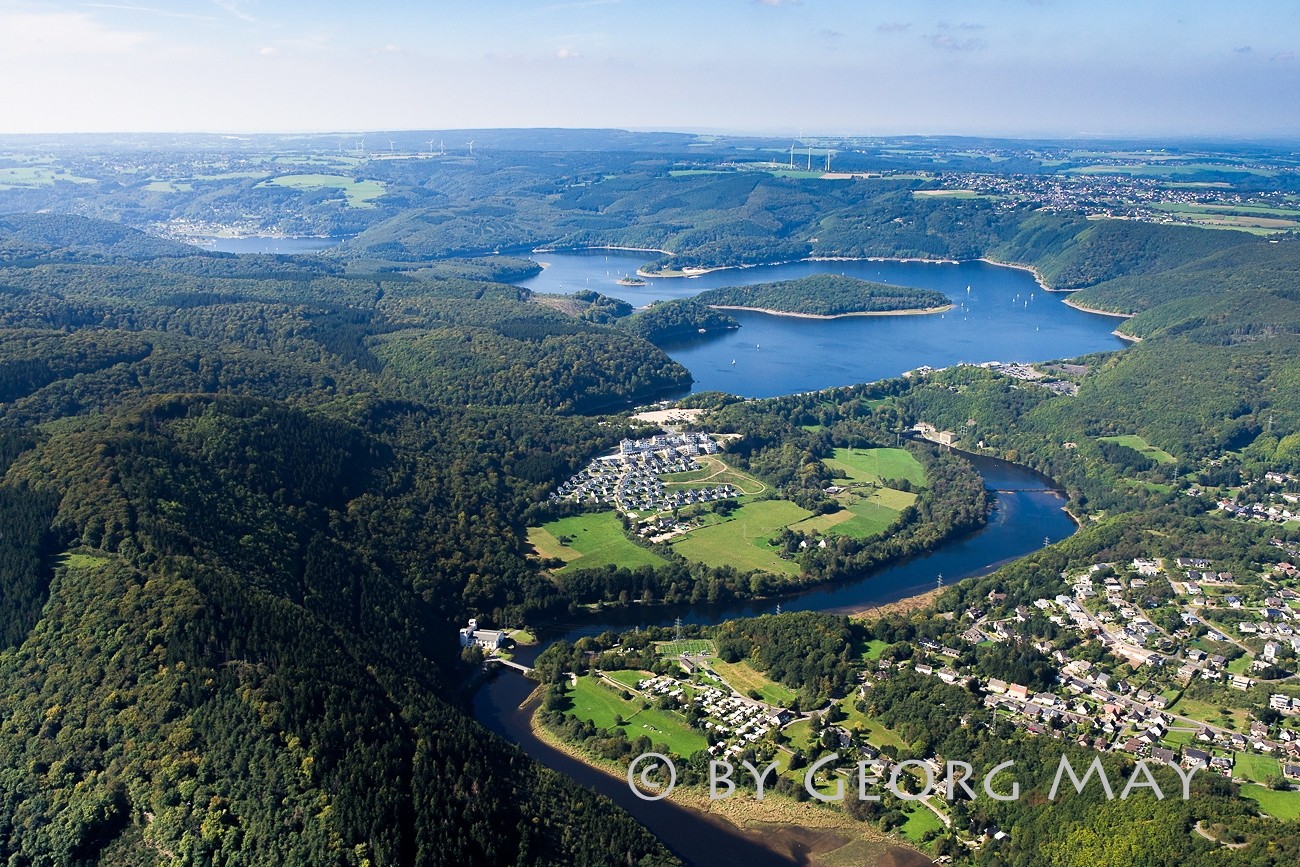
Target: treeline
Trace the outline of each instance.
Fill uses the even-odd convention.
[[[741,327],[734,318],[721,311],[713,310],[693,299],[680,299],[668,301],[659,301],[621,321],[619,325],[634,334],[656,345],[692,338],[704,334],[714,335]]]
[[[832,698],[843,697],[855,684],[855,669],[853,663],[870,635],[863,625],[854,623],[847,618],[811,612],[792,612],[725,622],[711,631],[719,658],[726,662],[746,660],[769,677],[799,692],[796,709],[810,710],[822,707]]]
[[[823,274],[786,281],[706,290],[693,298],[697,303],[708,306],[731,306],[757,308],[783,312],[830,316],[870,312],[888,312],[937,308],[949,304],[949,299],[943,293],[932,290],[876,283],[837,275]]]

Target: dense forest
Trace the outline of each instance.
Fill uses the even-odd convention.
[[[836,316],[860,313],[881,313],[944,308],[950,300],[938,291],[876,283],[843,276],[822,274],[786,281],[707,290],[694,297],[697,303],[717,307],[743,307],[820,316]]]

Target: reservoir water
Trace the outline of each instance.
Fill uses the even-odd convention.
[[[731,310],[742,328],[717,335],[704,335],[664,347],[667,353],[693,373],[696,391],[720,390],[746,397],[768,397],[889,378],[922,365],[945,367],[959,362],[1040,361],[1116,349],[1125,344],[1111,333],[1119,319],[1080,311],[1062,303],[1065,294],[1044,291],[1028,271],[981,262],[947,263],[876,261],[807,261],[715,271],[697,277],[648,279],[645,286],[622,286],[616,281],[635,272],[655,254],[601,251],[534,254],[533,259],[547,266],[540,275],[520,284],[536,292],[562,294],[588,288],[642,307],[654,301],[692,296],[706,289],[790,279],[829,272],[882,283],[920,287],[944,292],[955,306],[945,313],[907,316],[858,316],[823,320]]]

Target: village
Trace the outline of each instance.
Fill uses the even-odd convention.
[[[1083,639],[1097,639],[1107,650],[1112,662],[1099,663],[1076,657],[1041,639],[1035,645],[1061,667],[1058,685],[1038,693],[1023,685],[985,677],[971,667],[957,664],[963,650],[922,639],[914,670],[950,683],[977,681],[990,712],[1011,719],[1030,733],[1072,738],[1099,751],[1117,751],[1187,768],[1204,768],[1244,782],[1300,781],[1300,687],[1294,670],[1300,641],[1296,628],[1300,595],[1292,586],[1298,570],[1287,562],[1255,581],[1244,581],[1203,559],[1181,558],[1169,563],[1159,559],[1138,558],[1126,564],[1097,563],[1080,574],[1066,575],[1072,591],[1016,607],[1008,617],[990,617],[975,609],[961,640],[975,644],[1022,640],[1022,626],[1037,616]],[[1221,694],[1213,701],[1183,697],[1198,680],[1250,696],[1232,702]],[[1164,582],[1174,594],[1163,600],[1151,588]],[[997,608],[1001,594],[989,593],[989,607]]]
[[[701,471],[706,468],[695,459],[701,455],[713,455],[719,453],[719,446],[711,434],[698,432],[660,434],[647,439],[622,441],[617,452],[596,459],[586,468],[562,484],[551,496],[552,501],[568,500],[591,506],[612,506],[632,518],[654,513],[669,512],[686,506],[736,498],[741,494],[732,484],[711,485],[685,481],[675,483],[672,490],[666,488],[661,476]]]

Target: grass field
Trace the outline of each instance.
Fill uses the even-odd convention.
[[[904,449],[893,448],[855,449],[840,448],[835,450],[832,458],[824,460],[829,469],[841,471],[850,482],[878,484],[884,479],[906,479],[914,485],[923,486],[926,482],[924,469],[912,454]]]
[[[938,817],[929,809],[919,804],[912,808],[907,820],[898,829],[901,834],[913,843],[919,843],[926,832],[941,830],[944,827]]]
[[[642,710],[640,697],[626,702],[611,687],[592,677],[580,677],[567,694],[572,704],[567,713],[606,729],[620,728],[632,740],[644,734],[655,743],[665,743],[672,752],[682,756],[688,756],[708,746],[707,741],[703,734],[691,728],[682,716],[672,711],[664,711],[653,708]],[[615,716],[621,716],[625,722],[620,726],[615,726]]]
[[[736,510],[728,519],[692,532],[672,547],[684,557],[713,567],[732,566],[741,570],[761,570],[778,574],[797,575],[800,567],[795,562],[777,557],[776,549],[767,544],[770,537],[778,530],[810,517],[811,513],[789,501],[772,500],[749,503]]]
[[[1134,435],[1123,435],[1119,436],[1101,437],[1103,441],[1114,442],[1133,449],[1162,464],[1174,463],[1177,459],[1167,452],[1150,444],[1140,436]]]
[[[1300,818],[1300,791],[1275,791],[1262,786],[1247,784],[1241,787],[1240,794],[1257,802],[1263,812],[1279,820],[1288,821]]]
[[[704,466],[698,470],[666,475],[660,478],[665,487],[713,487],[724,484],[732,484],[743,493],[747,495],[757,495],[765,492],[768,486],[754,477],[735,469],[716,456],[702,455],[695,459]]]
[[[340,175],[318,174],[297,174],[277,177],[268,180],[258,186],[280,186],[298,190],[313,190],[330,188],[343,190],[349,207],[364,208],[374,207],[373,200],[385,194],[385,185],[378,181],[364,181]]]
[[[184,183],[168,181],[152,181],[144,187],[145,191],[152,192],[162,192],[167,193],[192,191],[193,185],[188,183]]]
[[[647,679],[654,677],[653,673],[640,670],[619,670],[605,672],[606,676],[615,681],[630,688],[635,688],[638,682]]]
[[[1277,759],[1252,753],[1236,752],[1234,760],[1233,776],[1246,779],[1265,785],[1271,778],[1281,775],[1281,766]]]
[[[1246,710],[1233,708],[1227,717],[1220,713],[1218,704],[1201,700],[1184,697],[1169,709],[1173,713],[1210,723],[1219,726],[1225,726],[1230,720],[1238,731],[1243,731],[1248,728],[1250,716]]]
[[[683,654],[713,656],[716,651],[713,641],[706,639],[684,639],[680,640],[656,643],[656,653],[661,656],[679,656]]]
[[[796,691],[782,684],[776,683],[744,661],[732,664],[715,659],[708,664],[735,689],[745,695],[749,695],[752,690],[757,692],[765,702],[775,705],[788,706],[797,696]]]
[[[62,554],[59,559],[59,564],[68,568],[81,569],[100,569],[109,562],[109,557],[75,552]]]
[[[0,168],[0,188],[47,186],[59,182],[66,182],[83,184],[96,183],[95,179],[76,176],[68,173],[63,169],[40,165],[33,166],[13,167]]]
[[[1067,169],[1065,173],[1090,175],[1099,174],[1119,174],[1139,176],[1168,177],[1205,172],[1211,172],[1258,175],[1268,177],[1276,175],[1274,171],[1240,166],[1205,163],[1187,163],[1185,164],[1159,164],[1096,166],[1078,167]]]
[[[866,741],[876,747],[893,746],[900,749],[906,748],[906,744],[900,736],[877,719],[866,715],[856,709],[854,696],[850,695],[840,701],[840,709],[845,713],[845,719],[838,724],[855,731],[860,731]]]
[[[890,645],[882,639],[871,639],[867,644],[866,648],[862,656],[862,660],[867,660],[874,661],[879,660],[884,650]]]
[[[633,543],[625,536],[618,516],[612,511],[567,517],[528,530],[528,541],[542,557],[557,557],[567,562],[560,572],[568,572],[612,565],[634,569],[644,565],[658,566],[666,564],[663,558]],[[562,545],[559,537],[568,537],[570,541]]]

